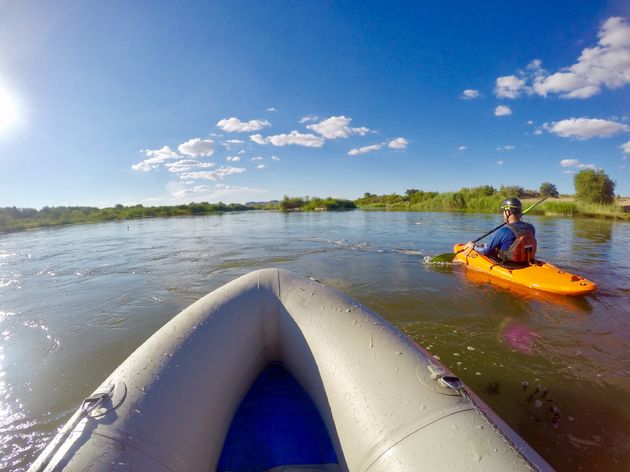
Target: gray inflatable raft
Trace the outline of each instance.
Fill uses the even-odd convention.
[[[510,470],[551,470],[550,466],[438,361],[382,318],[338,291],[283,270],[269,269],[249,273],[207,295],[177,315],[129,356],[82,405],[31,467],[30,471],[81,470],[99,471],[120,470],[155,471],[272,470],[378,471],[461,470],[505,471]]]

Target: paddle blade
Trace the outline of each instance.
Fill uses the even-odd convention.
[[[456,255],[456,253],[444,253],[446,254],[441,254],[437,256],[436,256],[429,260],[429,263],[445,263],[452,262],[454,258]]]

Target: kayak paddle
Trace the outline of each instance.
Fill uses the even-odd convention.
[[[455,256],[461,252],[462,252],[468,248],[465,248],[460,250],[455,253],[446,253],[436,256],[429,261],[429,263],[437,263],[452,262]],[[481,240],[499,229],[507,224],[507,222],[505,222],[500,225],[496,227],[473,241],[471,242],[475,243]],[[550,196],[546,196],[529,207],[521,213],[524,215],[536,206],[546,200]]]

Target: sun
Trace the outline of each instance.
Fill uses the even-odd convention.
[[[17,108],[15,102],[8,92],[2,88],[0,88],[0,132],[1,132],[7,129],[17,121],[18,115]]]

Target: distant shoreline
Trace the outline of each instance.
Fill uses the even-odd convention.
[[[105,213],[106,217],[98,218],[96,212],[83,213],[84,218],[78,217],[76,212],[78,207],[55,207],[54,209],[64,209],[71,208],[75,213],[72,220],[67,216],[56,220],[33,218],[19,218],[18,223],[8,227],[0,212],[0,236],[20,232],[50,228],[57,228],[95,223],[116,222],[162,218],[217,215],[230,212],[263,211],[280,211],[286,213],[302,212],[343,211],[359,210],[363,211],[427,212],[463,213],[478,214],[494,214],[497,210],[472,209],[416,208],[412,205],[360,205],[354,208],[325,208],[321,207],[309,208],[293,208],[284,210],[278,207],[249,207],[233,204],[233,208],[227,205],[227,209],[206,211],[186,212],[171,212],[171,214],[159,214],[164,207],[143,207],[149,214],[138,214],[116,217],[112,217],[112,213]],[[601,219],[626,222],[630,222],[630,212],[624,212],[624,208],[618,205],[618,209],[612,209],[608,206],[589,205],[580,209],[580,205],[570,201],[559,202],[544,203],[530,212],[531,215],[566,218]],[[100,212],[112,209],[91,209]],[[530,204],[530,200],[524,200],[524,205]],[[123,208],[140,208],[136,206]]]

